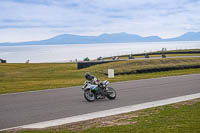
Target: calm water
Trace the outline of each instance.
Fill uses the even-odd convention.
[[[118,43],[113,44],[109,43],[101,44],[78,44],[68,45],[70,44],[62,45],[45,45],[33,46],[35,45],[29,46],[0,46],[0,58],[5,59],[6,59],[8,63],[23,63],[27,60],[29,59],[31,63],[48,62],[57,62],[74,61],[75,59],[82,60],[86,57],[90,57],[88,58],[93,59],[100,57],[99,56],[105,57],[118,55],[127,54],[131,54],[156,51],[160,50],[163,48],[167,48],[167,50],[183,49],[187,49],[200,48],[200,41],[197,41],[193,42],[156,42],[134,43]]]

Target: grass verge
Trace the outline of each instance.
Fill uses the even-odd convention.
[[[200,53],[187,53],[183,54],[182,53],[178,54],[166,54],[165,53],[166,57],[171,57],[178,56],[176,57],[183,56],[200,56]],[[162,57],[162,54],[157,54],[153,55],[149,55],[149,58],[156,57]],[[135,59],[141,58],[145,58],[145,56],[143,55],[134,55],[136,56],[133,55]],[[123,56],[119,56],[119,59],[128,59],[128,55],[121,55]],[[103,58],[106,60],[112,60],[112,57],[105,57],[107,58]]]
[[[146,53],[148,54],[150,58],[153,57],[162,57],[163,52],[165,54],[166,54],[167,57],[176,56],[200,56],[200,49],[185,49],[181,50],[176,50],[160,51]],[[142,54],[134,54],[132,55],[136,58],[144,58],[145,53],[140,53]],[[120,59],[128,59],[128,55],[122,55],[118,56],[119,58]],[[107,60],[111,60],[113,58],[111,57],[107,57],[103,59]]]
[[[81,133],[123,133],[162,133],[160,132],[169,133],[196,133],[200,132],[200,99],[193,100],[164,106],[152,108],[134,112],[101,118],[80,122],[69,124],[51,128],[40,130],[29,130],[13,131],[9,131],[9,133],[65,133],[76,133],[74,132]]]
[[[178,59],[164,59],[144,60],[140,60],[126,61],[116,62],[98,65],[83,69],[77,71],[77,64],[61,63],[56,63],[52,64],[48,63],[44,64],[0,64],[0,94],[7,93],[28,91],[39,90],[54,88],[58,88],[74,86],[81,85],[84,83],[84,72],[90,72],[95,75],[102,80],[108,80],[112,82],[143,79],[163,77],[166,76],[172,76],[188,74],[200,73],[200,68],[186,69],[182,69],[186,66],[191,66],[200,65],[200,58],[180,58]],[[113,68],[118,75],[112,79],[108,79],[106,74],[108,68]],[[181,68],[180,70],[176,70],[164,71],[160,69],[171,68],[169,67]],[[137,73],[138,69],[139,70],[147,71],[149,73]],[[156,69],[156,72],[148,71],[151,67],[151,69]],[[132,73],[137,72],[134,74],[125,74],[128,73]]]
[[[115,75],[129,74],[146,73],[164,71],[181,69],[194,68],[199,68],[200,66],[200,58],[169,58],[167,59],[158,59],[140,60],[134,60],[124,61],[109,63],[92,67],[93,68],[95,68],[96,73],[102,73],[106,75],[107,75],[107,69],[109,69],[111,68],[115,70]]]

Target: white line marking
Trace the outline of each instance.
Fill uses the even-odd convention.
[[[196,93],[196,94],[187,95],[183,96],[161,100],[150,102],[134,105],[121,107],[119,108],[112,109],[96,112],[80,115],[64,118],[53,120],[47,121],[31,124],[21,126],[10,128],[0,130],[1,131],[9,130],[13,129],[22,128],[36,128],[34,129],[40,128],[44,128],[66,124],[76,122],[93,119],[103,117],[125,113],[136,111],[149,108],[161,106],[175,103],[190,100],[200,98],[200,93]]]

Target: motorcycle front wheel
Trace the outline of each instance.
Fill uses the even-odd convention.
[[[95,97],[94,93],[89,90],[91,89],[88,89],[84,91],[84,97],[87,101],[91,102],[95,101]]]
[[[117,98],[116,97],[116,92],[113,88],[109,87],[107,87],[107,91],[106,92],[107,94],[107,98],[112,100],[113,99]]]

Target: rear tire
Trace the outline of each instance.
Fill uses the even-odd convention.
[[[94,93],[89,90],[91,89],[88,89],[84,91],[84,97],[87,101],[91,102],[95,101],[95,97]]]
[[[116,98],[116,92],[113,88],[109,87],[107,87],[108,91],[107,89],[107,98],[111,100],[112,100]]]

